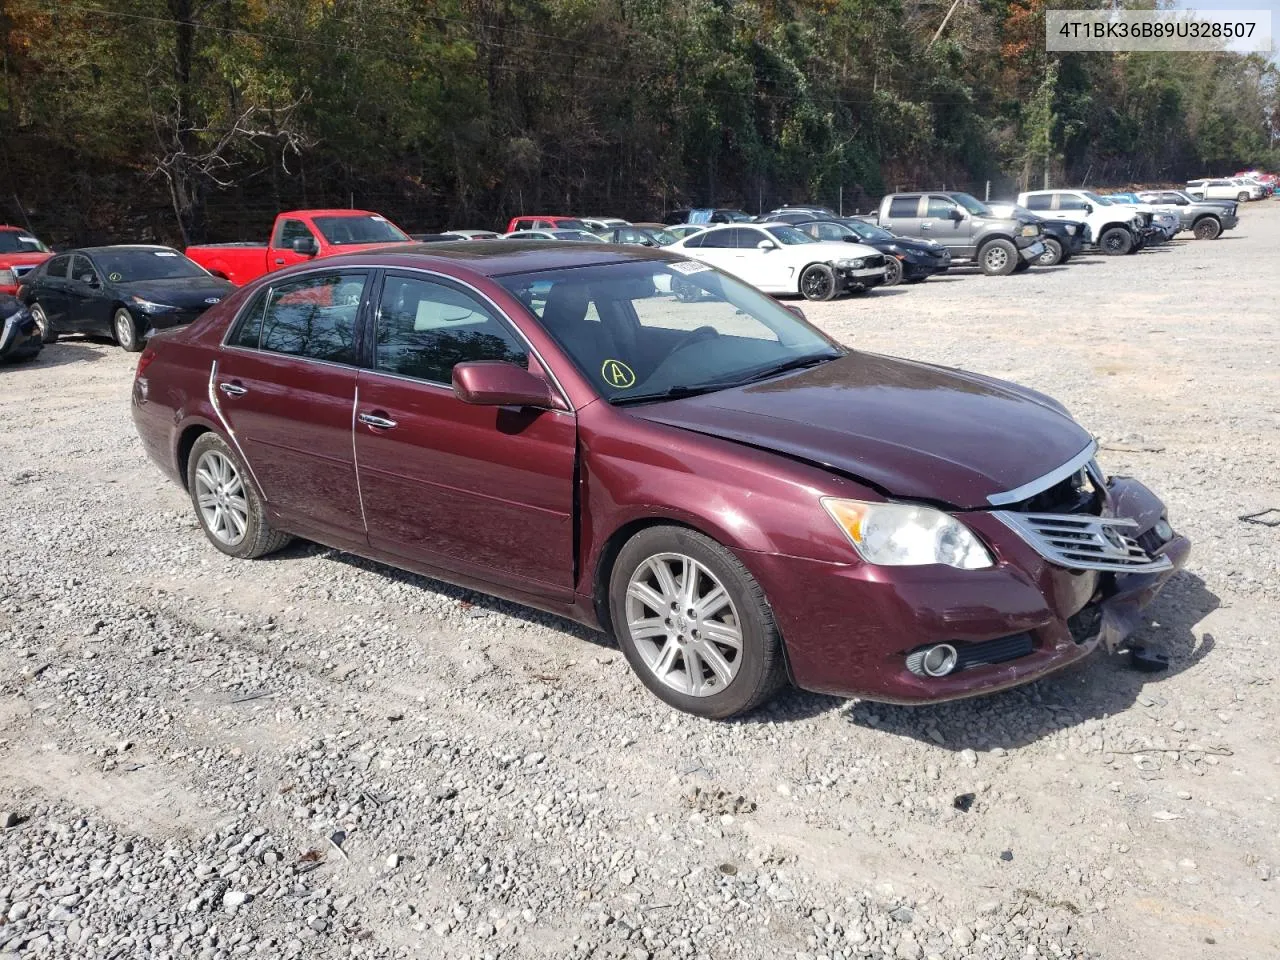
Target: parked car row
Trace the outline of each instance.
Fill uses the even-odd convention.
[[[1216,178],[1204,178],[1188,181],[1186,185],[1186,192],[1192,197],[1199,200],[1234,200],[1239,203],[1261,200],[1274,195],[1277,184],[1277,175],[1254,170],[1238,172],[1235,176]]]
[[[1086,250],[1121,257],[1188,231],[1198,239],[1213,239],[1239,224],[1239,203],[1272,193],[1276,177],[1255,171],[1222,181],[1240,189],[1234,196],[1217,198],[1217,181],[1192,181],[1187,190],[1165,189],[1101,194],[1081,188],[1021,192],[1015,199],[988,203],[955,191],[919,191],[888,194],[873,214],[847,218],[825,206],[783,206],[756,218],[734,207],[676,209],[661,222],[632,223],[619,218],[529,214],[511,218],[504,233],[466,227],[410,236],[379,213],[355,209],[298,210],[279,214],[265,243],[194,244],[183,252],[157,245],[127,245],[79,249],[56,255],[36,237],[18,227],[0,226],[0,295],[12,293],[25,312],[23,320],[6,326],[0,354],[24,355],[28,317],[43,344],[71,332],[111,335],[125,350],[139,351],[153,332],[187,323],[236,289],[266,274],[321,258],[412,243],[537,242],[608,244],[668,249],[692,262],[719,268],[770,294],[820,300],[929,279],[959,264],[971,264],[992,276],[1066,264]],[[696,295],[697,285],[677,278],[666,292],[682,300]]]

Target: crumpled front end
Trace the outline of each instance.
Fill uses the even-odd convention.
[[[1170,527],[1163,503],[1140,482],[1123,476],[1104,481],[1092,461],[1032,495],[957,514],[984,542],[997,562],[988,569],[962,570],[942,566],[886,567],[862,563],[826,564],[786,557],[746,556],[743,561],[763,575],[784,638],[793,679],[803,689],[897,703],[932,703],[993,692],[1035,680],[1088,656],[1099,645],[1115,652],[1142,622],[1142,611],[1188,559],[1190,542]],[[930,674],[928,653],[935,648],[947,651],[932,660],[946,669]]]

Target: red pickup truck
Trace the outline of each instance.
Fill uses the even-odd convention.
[[[13,226],[0,224],[0,294],[15,294],[23,276],[52,255],[51,251],[39,240],[26,230]]]
[[[185,250],[186,256],[216,276],[222,277],[237,285],[242,285],[268,272],[315,258],[396,244],[412,242],[406,234],[384,217],[372,212],[352,209],[313,209],[285,212],[277,215],[269,244],[234,243],[190,246]]]

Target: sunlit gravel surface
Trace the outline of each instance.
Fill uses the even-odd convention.
[[[1280,529],[1240,519],[1280,504],[1280,296],[1277,292],[1280,202],[1245,207],[1242,225],[1217,242],[1180,241],[1127,258],[1084,257],[1068,266],[997,279],[967,272],[804,309],[815,322],[850,345],[1010,377],[1060,398],[1101,441],[1106,469],[1138,476],[1167,498],[1174,523],[1196,543],[1189,567],[1155,604],[1139,639],[1171,656],[1168,672],[1142,675],[1103,655],[1022,690],[942,707],[907,709],[793,693],[741,722],[709,723],[673,713],[646,693],[611,643],[571,624],[305,543],[260,562],[229,561],[206,544],[184,495],[145,459],[128,415],[133,358],[106,344],[67,337],[33,363],[0,372],[0,958],[300,957],[881,958],[1260,958],[1280,955],[1280,753],[1275,662],[1280,651]]]

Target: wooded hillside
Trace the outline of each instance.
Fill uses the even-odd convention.
[[[750,211],[801,199],[853,207],[896,187],[956,186],[1008,196],[1019,180],[1111,185],[1229,172],[1246,165],[1278,166],[1277,67],[1263,58],[1216,54],[1044,54],[1042,0],[959,0],[948,0],[57,0],[5,0],[0,12],[4,49],[0,126],[0,219],[23,223],[55,243],[157,238],[169,241],[262,239],[276,210],[297,206],[356,205],[381,211],[408,229],[498,225],[517,212],[612,214],[645,220],[682,204],[739,205]]]

